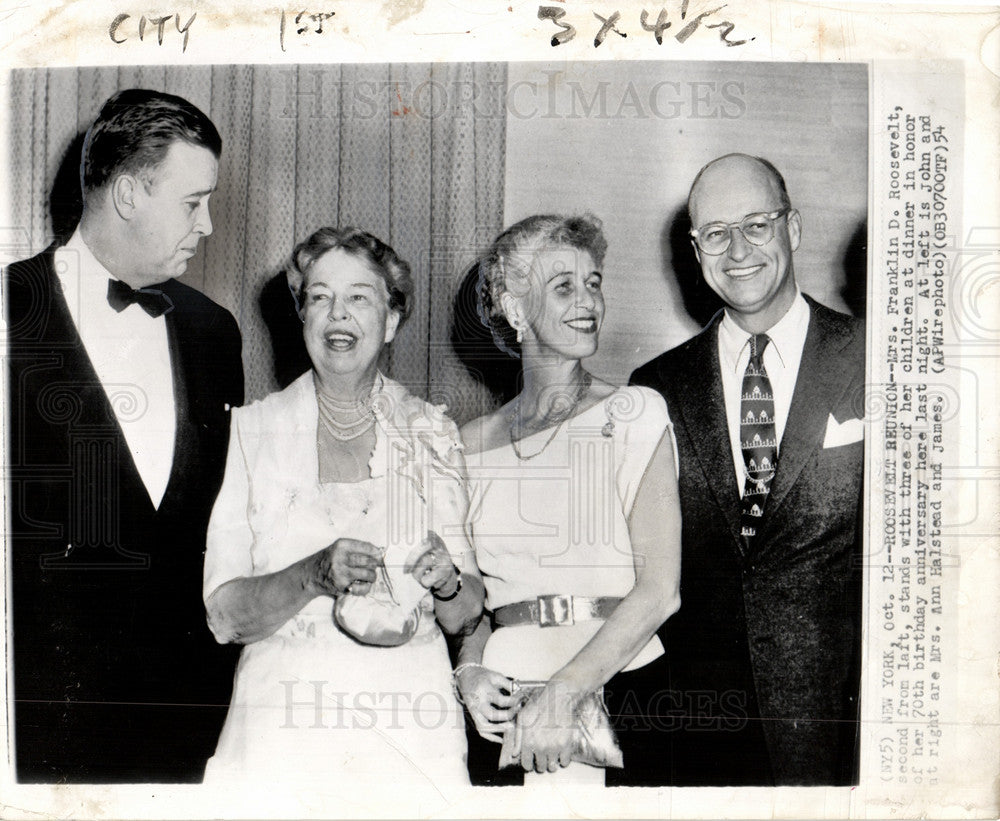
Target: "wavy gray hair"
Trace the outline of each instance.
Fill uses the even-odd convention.
[[[301,313],[302,301],[302,291],[307,271],[317,260],[329,251],[339,249],[365,260],[385,282],[389,295],[389,307],[400,315],[400,326],[411,313],[414,287],[410,266],[388,245],[366,231],[352,227],[342,228],[324,227],[319,229],[295,247],[285,271],[288,284],[296,301],[297,308]]]
[[[602,266],[607,249],[607,243],[600,220],[592,214],[568,216],[546,214],[528,217],[514,224],[499,235],[480,262],[478,290],[480,319],[490,329],[496,346],[512,357],[520,358],[520,351],[515,332],[508,323],[501,307],[501,295],[506,291],[511,291],[511,278],[515,276],[523,278],[528,274],[523,260],[533,258],[536,253],[546,248],[567,246],[588,252],[598,266]]]

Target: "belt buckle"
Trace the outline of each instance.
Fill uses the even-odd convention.
[[[569,595],[546,595],[537,597],[538,607],[538,619],[540,627],[550,627],[566,625],[575,623],[573,603],[573,597]]]

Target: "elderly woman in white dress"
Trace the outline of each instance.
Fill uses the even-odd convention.
[[[498,344],[521,358],[523,385],[516,399],[462,428],[471,487],[470,528],[487,592],[488,614],[462,646],[454,677],[478,729],[486,739],[505,733],[516,764],[542,782],[605,783],[632,785],[664,784],[668,778],[668,681],[657,629],[679,606],[680,516],[673,435],[666,407],[659,393],[640,387],[618,388],[588,373],[581,361],[595,353],[605,312],[602,267],[606,244],[598,220],[588,217],[531,216],[508,229],[495,242],[481,267],[484,311],[496,324]],[[580,714],[593,707],[593,694],[606,686],[611,718],[624,754],[621,770],[578,763]],[[516,682],[540,682],[526,701]],[[509,774],[485,783],[512,784]],[[492,767],[496,770],[498,746],[493,746]]]
[[[339,795],[338,813],[365,809],[389,782],[415,803],[466,783],[464,724],[451,687],[450,664],[442,631],[453,634],[476,622],[484,603],[482,582],[462,527],[468,509],[463,460],[456,427],[439,409],[420,400],[378,371],[378,358],[410,311],[412,283],[408,266],[386,245],[363,230],[322,228],[294,249],[289,275],[313,368],[286,389],[234,412],[225,478],[210,524],[203,590],[209,623],[219,641],[244,644],[229,713],[205,782],[237,780],[270,787],[292,784]]]

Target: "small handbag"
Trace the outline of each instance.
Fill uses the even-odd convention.
[[[416,632],[420,622],[422,602],[429,593],[405,568],[409,566],[408,561],[392,561],[387,565],[383,555],[383,561],[376,569],[376,579],[365,596],[346,594],[338,595],[333,612],[334,620],[343,631],[361,643],[376,646],[398,646],[406,643]],[[441,537],[429,531],[427,540],[410,553],[418,555]],[[398,553],[394,548],[388,548],[385,555]],[[402,558],[392,555],[390,559]]]
[[[580,703],[577,714],[577,724],[574,730],[574,747],[572,753],[572,761],[599,767],[623,768],[624,764],[622,751],[618,743],[603,697],[603,691],[599,689],[586,696]],[[523,732],[520,722],[515,720],[514,727],[504,732],[499,764],[501,769],[520,761]],[[514,681],[512,692],[521,695],[524,702],[546,685],[546,681]]]
[[[396,602],[388,574],[384,566],[376,568],[376,579],[368,593],[363,596],[344,594],[338,597],[334,606],[334,619],[342,630],[363,644],[379,646],[398,646],[406,643],[416,632],[420,618],[420,605],[407,609]]]

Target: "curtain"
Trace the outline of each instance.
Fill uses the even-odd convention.
[[[295,244],[323,225],[353,225],[369,231],[390,244],[412,267],[416,288],[414,312],[393,343],[385,364],[390,375],[431,401],[447,404],[459,423],[482,413],[492,405],[491,397],[458,362],[449,342],[453,303],[462,280],[479,253],[502,228],[504,194],[506,65],[500,64],[423,64],[75,68],[13,71],[10,89],[11,213],[24,216],[17,235],[24,242],[24,254],[37,252],[71,229],[79,207],[78,162],[82,135],[106,98],[119,89],[140,86],[181,95],[202,109],[213,121],[224,138],[218,188],[211,201],[214,230],[181,279],[232,311],[241,327],[248,400],[259,398],[279,387],[284,357],[291,355],[272,336],[274,317],[289,316],[288,293],[276,279]]]

